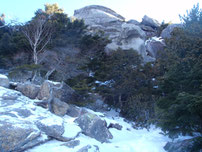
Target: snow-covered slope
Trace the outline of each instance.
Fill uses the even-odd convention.
[[[35,134],[37,138],[40,134],[45,138],[36,141],[43,144],[39,145],[25,151],[26,152],[92,152],[165,152],[164,147],[167,142],[172,140],[166,136],[162,135],[160,129],[153,126],[151,126],[150,130],[144,129],[140,129],[138,130],[133,128],[131,123],[124,121],[124,118],[120,117],[118,112],[116,112],[113,110],[102,113],[91,111],[93,110],[85,109],[90,113],[95,114],[107,122],[108,126],[111,123],[115,124],[117,123],[122,126],[122,130],[118,130],[114,128],[109,128],[109,130],[113,136],[113,139],[110,139],[108,143],[102,143],[92,138],[81,133],[81,129],[78,124],[74,122],[75,118],[65,115],[64,117],[60,117],[55,115],[40,107],[37,107],[33,102],[37,100],[32,100],[24,96],[19,92],[4,88],[0,86],[0,132],[3,138],[8,138],[3,134],[7,134],[12,137],[13,135],[9,134],[9,132],[5,132],[1,128],[8,124],[14,128],[23,130],[27,126],[32,132],[26,138],[33,141],[33,138],[29,138]],[[72,141],[76,141],[79,144],[73,148],[66,147],[67,142],[63,142],[53,139],[49,139],[48,136],[59,136],[62,131],[62,136],[66,138],[72,138],[77,137]],[[62,130],[58,130],[54,131],[54,126]],[[0,150],[3,146],[1,144],[1,140],[4,142],[1,138],[0,141]],[[33,146],[28,145],[24,146],[29,148]],[[25,124],[25,126],[19,126],[19,124]],[[16,143],[12,146],[16,147]],[[43,125],[41,130],[40,125]],[[17,133],[16,137],[19,137]],[[47,130],[42,130],[45,128]],[[25,134],[27,132],[22,132]]]

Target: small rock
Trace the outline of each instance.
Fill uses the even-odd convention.
[[[88,152],[88,149],[91,149],[91,147],[92,146],[88,145],[86,146],[85,146],[77,151],[78,152]]]
[[[66,146],[70,148],[73,148],[79,145],[80,145],[80,141],[78,140],[74,140],[70,141],[64,144],[62,144],[62,146]]]
[[[99,147],[96,145],[92,145],[96,148],[94,152],[100,152]]]
[[[46,109],[48,108],[48,102],[44,100],[38,102],[34,102],[36,105]]]
[[[108,130],[110,128],[114,128],[118,130],[122,130],[122,126],[117,123],[113,124],[114,123],[110,123],[108,127]]]

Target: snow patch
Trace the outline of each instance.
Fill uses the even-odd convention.
[[[8,79],[8,77],[4,75],[0,74],[0,78],[4,79]]]

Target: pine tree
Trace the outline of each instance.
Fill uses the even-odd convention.
[[[184,28],[175,30],[170,40],[167,41],[167,50],[172,52],[172,56],[168,56],[176,60],[171,65],[167,66],[167,70],[164,75],[161,79],[160,84],[160,90],[162,95],[157,103],[157,107],[158,125],[161,126],[164,131],[168,131],[169,135],[175,135],[180,133],[187,134],[187,133],[192,134],[193,132],[197,132],[202,133],[202,69],[202,37],[200,33],[202,32],[201,16],[202,12],[197,4],[186,16],[182,17],[184,26]]]

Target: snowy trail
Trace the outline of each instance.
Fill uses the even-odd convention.
[[[99,152],[152,152],[166,152],[163,148],[168,141],[171,141],[171,139],[161,134],[160,135],[161,130],[157,128],[153,127],[148,131],[147,129],[143,129],[137,130],[133,128],[132,128],[131,124],[128,123],[123,120],[123,118],[117,116],[117,117],[116,117],[109,116],[101,118],[106,120],[109,125],[110,122],[114,123],[118,123],[123,126],[122,130],[120,131],[111,127],[110,131],[113,135],[113,139],[109,141],[111,142],[109,143],[101,143],[92,138],[89,137],[82,134],[77,138],[76,139],[76,140],[80,140],[80,145],[74,148],[74,149],[66,147],[61,145],[65,143],[59,141],[53,140],[29,150],[26,152],[46,152],[44,151],[51,152],[76,152],[81,148],[85,146],[89,145],[92,147],[87,151],[89,152],[98,152],[98,151],[96,151],[96,146],[98,146],[99,147]],[[74,137],[80,130],[80,129],[74,121],[75,118],[69,117],[70,116],[66,116],[64,117],[65,121],[65,125],[66,131],[63,136],[70,137]],[[104,115],[101,113],[93,112],[98,115]],[[88,111],[92,112],[91,110]]]

